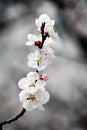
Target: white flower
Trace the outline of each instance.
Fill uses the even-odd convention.
[[[44,30],[45,36],[46,34],[48,38],[49,37],[54,38],[52,39],[58,41],[59,37],[58,39],[58,35],[56,31],[55,33],[54,27],[55,21],[50,19],[50,17],[48,15],[44,14],[42,14],[38,19],[37,18],[35,22],[38,28],[38,32],[39,30],[40,32],[43,26],[44,23]]]
[[[27,77],[25,77],[19,80],[18,85],[20,89],[27,89],[32,93],[37,91],[37,89],[44,89],[44,88],[46,84],[46,82],[39,79],[39,77],[38,73],[34,72],[31,72],[27,74]]]
[[[44,43],[42,50],[42,51],[45,55],[46,59],[50,59],[48,60],[55,58],[54,51],[55,53],[56,47],[56,43],[57,45],[56,41],[55,41],[50,37],[51,38],[47,38]]]
[[[46,59],[45,53],[43,53],[41,49],[39,49],[34,52],[36,53],[30,53],[28,56],[29,61],[28,62],[28,66],[36,69],[39,71],[40,71],[46,68],[49,63],[49,61],[50,60]]]
[[[50,97],[48,92],[44,90],[38,90],[35,92],[34,93],[30,93],[30,90],[29,92],[26,88],[26,90],[22,90],[19,94],[19,98],[22,103],[23,101],[23,109],[24,107],[27,111],[31,111],[37,108],[40,108],[38,109],[44,110],[43,106],[41,105],[45,104],[49,101],[49,97]]]
[[[58,42],[59,40],[58,34],[54,29],[53,27],[49,26],[46,28],[45,29],[45,33],[47,33],[47,35],[53,39],[53,40]]]
[[[41,27],[43,23],[45,23],[45,27],[52,26],[53,27],[55,23],[55,21],[50,19],[50,18],[47,14],[44,14],[40,15],[41,16],[37,19],[35,21],[36,26],[38,27],[38,31],[41,31]]]
[[[30,46],[34,44],[35,46],[36,44],[36,46],[41,44],[42,39],[41,35],[35,36],[37,35],[29,34],[28,34],[27,38],[28,36],[28,42],[27,40],[26,45]]]

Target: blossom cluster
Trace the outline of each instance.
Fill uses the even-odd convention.
[[[50,97],[48,92],[45,87],[46,86],[46,82],[48,79],[49,78],[47,74],[45,73],[41,73],[41,71],[45,69],[51,62],[55,57],[54,52],[55,48],[55,44],[57,40],[58,42],[58,36],[54,29],[55,21],[51,19],[50,18],[48,15],[44,14],[41,14],[39,18],[35,20],[35,23],[37,27],[38,35],[28,34],[27,39],[28,37],[28,41],[26,42],[26,46],[30,46],[32,45],[36,46],[36,50],[28,55],[28,67],[30,67],[34,69],[34,71],[33,72],[29,72],[26,77],[23,78],[19,80],[18,85],[21,90],[22,88],[22,90],[19,94],[19,98],[20,100],[23,104],[23,108],[24,108],[29,111],[31,111],[37,108],[41,109],[39,110],[44,110],[43,104],[45,104],[49,101],[49,97]]]

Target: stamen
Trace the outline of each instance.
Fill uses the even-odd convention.
[[[54,48],[51,44],[47,46],[50,47],[54,52],[55,50],[55,46]]]
[[[41,61],[37,60],[37,65],[39,66],[40,63],[39,62]]]
[[[38,67],[39,66],[41,61],[42,61],[42,57],[39,57],[38,55],[37,62]]]
[[[35,85],[36,84],[32,83],[28,86],[31,87],[35,87]]]
[[[33,102],[36,98],[35,95],[30,94],[29,97],[29,98],[26,99],[28,100],[32,100]]]

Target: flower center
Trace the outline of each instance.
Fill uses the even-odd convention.
[[[35,87],[35,85],[36,84],[32,83],[28,86],[31,87]]]
[[[34,101],[36,99],[35,96],[35,95],[30,94],[28,99],[32,101]]]
[[[52,49],[54,51],[55,51],[55,47],[53,45],[49,44],[48,47]]]
[[[37,63],[38,67],[41,61],[42,61],[42,57],[40,56],[38,56],[37,59]]]

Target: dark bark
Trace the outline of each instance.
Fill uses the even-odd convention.
[[[23,108],[21,112],[17,115],[7,120],[1,122],[0,125],[0,130],[2,130],[4,125],[9,124],[17,120],[21,117],[23,116],[26,111],[24,108]]]

